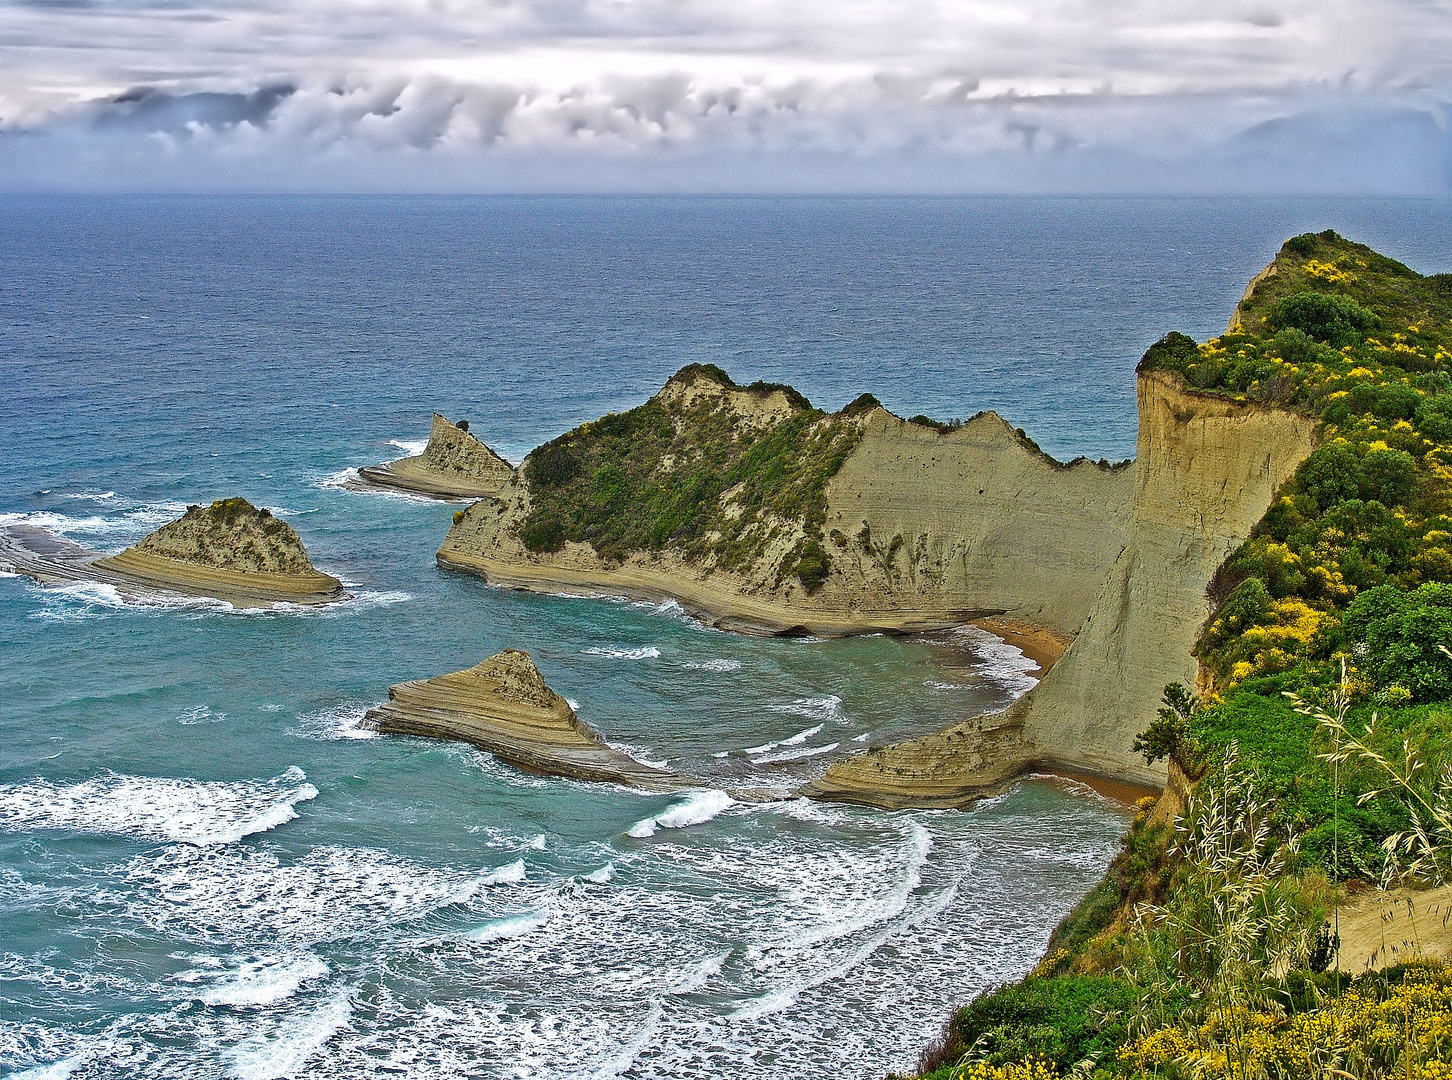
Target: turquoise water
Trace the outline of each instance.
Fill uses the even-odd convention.
[[[511,457],[581,420],[640,401],[682,362],[712,359],[742,379],[785,378],[830,408],[869,388],[899,412],[959,416],[994,405],[1060,456],[1125,457],[1133,448],[1133,363],[1168,326],[1210,334],[1283,234],[1334,224],[1430,271],[1452,269],[1450,204],[1418,201],[4,199],[0,423],[15,463],[0,481],[0,521],[38,524],[107,551],[126,545],[196,501],[240,493],[281,513],[354,598],[326,611],[247,614],[200,601],[139,608],[94,585],[47,590],[7,577],[0,590],[0,1074],[58,1077],[631,1076],[874,1077],[909,1066],[953,1005],[1033,964],[1054,924],[1103,871],[1127,819],[1122,809],[1076,787],[1035,779],[967,812],[884,812],[800,801],[737,806],[717,792],[676,799],[524,775],[463,746],[367,735],[356,723],[391,683],[464,667],[505,646],[529,649],[551,684],[615,745],[716,784],[790,788],[838,754],[1004,705],[1030,684],[1016,652],[969,630],[926,639],[759,640],[710,631],[668,606],[513,593],[437,570],[432,558],[455,506],[345,489],[350,468],[390,458],[425,437],[431,408],[458,416]]]

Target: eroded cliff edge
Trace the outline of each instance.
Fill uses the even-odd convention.
[[[441,565],[482,575],[493,583],[543,590],[559,589],[677,600],[718,625],[731,629],[832,635],[941,627],[999,614],[1070,636],[1082,625],[1100,584],[1126,544],[1133,480],[1129,469],[1081,460],[1066,465],[1051,460],[992,412],[952,427],[900,420],[874,402],[825,415],[783,388],[741,388],[708,369],[694,367],[677,374],[647,405],[650,422],[671,426],[649,462],[600,460],[602,455],[564,443],[548,455],[536,450],[497,499],[479,501],[450,530],[437,555]],[[554,525],[538,508],[534,490],[546,469],[575,468],[568,453],[595,476],[634,469],[644,473],[618,509],[602,498],[596,516],[627,518],[657,490],[708,488],[674,532],[654,547],[579,541],[564,535],[529,543]],[[780,441],[788,479],[774,486],[727,454],[725,462],[706,462],[721,441],[736,446],[745,460]],[[588,502],[600,485],[592,482],[578,498]],[[589,445],[593,432],[587,424],[578,441]]]
[[[969,719],[947,730],[909,743],[875,749],[834,764],[809,792],[817,797],[886,805],[955,805],[993,791],[1028,767],[1089,774],[1154,787],[1164,786],[1164,765],[1149,766],[1129,749],[1170,681],[1194,685],[1198,667],[1191,651],[1209,610],[1206,588],[1219,565],[1244,540],[1269,507],[1277,491],[1314,447],[1316,421],[1304,415],[1185,390],[1175,375],[1147,371],[1138,379],[1139,430],[1125,545],[1105,575],[1075,640],[1037,686],[1002,715]]]

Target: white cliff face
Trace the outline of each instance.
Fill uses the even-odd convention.
[[[1038,761],[1151,784],[1164,783],[1164,766],[1149,767],[1128,748],[1153,717],[1165,685],[1175,680],[1194,687],[1197,667],[1191,652],[1209,610],[1205,589],[1216,570],[1269,509],[1277,491],[1314,447],[1315,421],[1307,416],[1185,391],[1173,375],[1152,371],[1139,378],[1139,426],[1129,544],[1113,566],[1072,646],[1021,706],[1026,744]]]

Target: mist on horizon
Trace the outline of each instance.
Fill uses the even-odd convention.
[[[455,0],[236,0],[24,0],[0,6],[0,191],[304,191],[1045,192],[1445,194],[1452,190],[1452,4],[1361,0],[1148,4],[1130,2],[919,5],[851,0],[793,5],[652,0],[499,0],[486,6]]]

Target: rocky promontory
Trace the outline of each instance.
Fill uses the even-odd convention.
[[[48,585],[90,581],[110,585],[130,598],[146,601],[177,594],[222,600],[244,608],[266,608],[281,603],[313,606],[344,598],[341,581],[314,568],[298,534],[264,508],[256,508],[244,498],[228,498],[206,506],[190,505],[184,516],[161,527],[121,553],[109,557],[32,525],[17,524],[0,531],[0,565]]]
[[[182,518],[165,525],[117,555],[98,559],[90,565],[94,570],[141,586],[226,600],[242,607],[267,606],[279,602],[307,605],[327,603],[343,597],[342,582],[315,569],[297,532],[263,508],[256,508],[243,497],[215,501],[209,506],[191,505]]]
[[[365,721],[380,733],[411,735],[467,742],[512,765],[534,772],[583,780],[619,783],[652,791],[675,791],[691,785],[675,774],[643,764],[609,747],[575,715],[568,702],[549,688],[527,652],[509,648],[468,669],[389,687],[389,702],[367,712]]]
[[[427,446],[422,455],[410,456],[380,465],[360,468],[358,472],[360,480],[370,484],[426,496],[445,499],[476,498],[497,494],[513,477],[513,467],[484,443],[468,432],[468,421],[453,422],[435,412]]]

